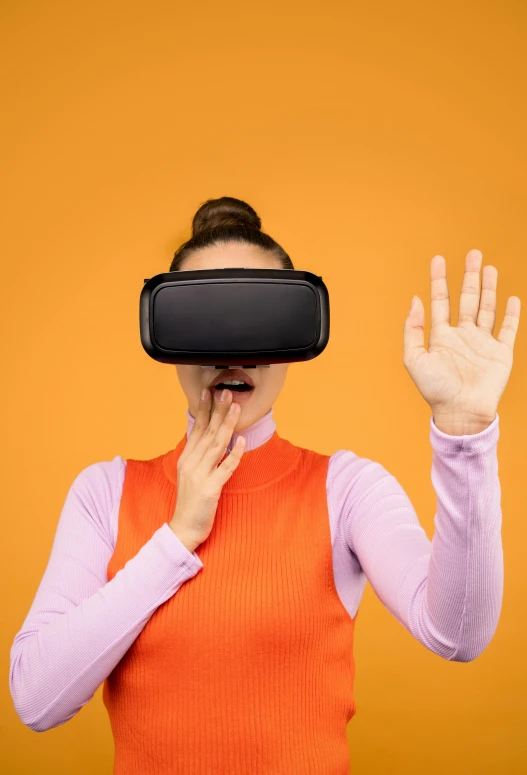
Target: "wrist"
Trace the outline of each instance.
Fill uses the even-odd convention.
[[[450,415],[433,412],[434,425],[445,434],[454,436],[471,435],[479,433],[488,428],[495,418],[486,417],[465,415]]]
[[[178,538],[185,547],[191,553],[193,553],[199,545],[201,543],[198,541],[180,527],[169,521],[168,525],[172,531]]]

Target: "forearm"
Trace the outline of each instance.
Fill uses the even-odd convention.
[[[479,436],[469,435],[464,439],[442,438],[432,430],[434,448],[432,478],[437,497],[437,509],[427,583],[419,618],[428,633],[440,632],[446,659],[466,661],[475,657],[488,645],[498,624],[503,594],[503,552],[501,538],[501,496],[496,445],[498,430],[497,420],[493,427]]]

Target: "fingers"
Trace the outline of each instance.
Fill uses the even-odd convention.
[[[496,302],[497,292],[496,294],[498,273],[497,269],[491,265],[486,265],[483,269],[482,278],[481,297],[477,319],[477,323],[478,327],[492,334],[494,329],[496,317]]]
[[[450,306],[448,286],[447,282],[446,263],[443,256],[437,255],[432,259],[430,268],[431,278],[431,327],[433,328],[437,325],[445,322],[450,324]]]
[[[227,389],[225,401],[217,401],[216,405],[213,409],[208,426],[201,438],[199,443],[200,449],[200,455],[203,457],[207,450],[214,443],[219,430],[221,429],[230,408],[233,404],[233,392]],[[237,405],[239,410],[239,405]]]
[[[212,436],[208,446],[203,453],[202,463],[205,468],[207,474],[216,468],[218,463],[224,455],[228,445],[232,437],[240,412],[240,407],[238,403],[232,401],[227,411],[221,409],[221,423],[215,431],[210,430]]]
[[[208,389],[205,399],[200,399],[195,422],[184,449],[179,459],[182,465],[187,459],[192,467],[198,466],[204,461],[207,475],[217,464],[223,455],[231,437],[238,418],[240,409],[238,404],[232,401],[232,391],[227,390],[227,395],[224,402],[218,401],[215,407],[211,406],[211,393]],[[235,417],[228,415],[230,406],[234,406]],[[205,459],[206,452],[212,450],[211,454]]]
[[[519,325],[521,306],[521,302],[518,296],[512,296],[508,298],[504,319],[499,332],[497,339],[508,346],[513,350],[515,340]]]
[[[472,248],[466,255],[464,276],[461,292],[458,319],[458,327],[464,323],[475,324],[492,335],[496,319],[496,304],[498,271],[493,265],[487,265],[483,268],[481,288],[480,292],[480,273],[482,262],[482,251]],[[431,338],[435,326],[445,323],[450,324],[450,307],[445,258],[437,254],[431,261]],[[519,297],[509,297],[504,319],[497,339],[513,350],[519,323],[521,304]],[[405,359],[410,350],[415,351],[420,344],[421,333],[417,333],[420,328],[415,322],[415,311],[412,317],[409,313],[405,325]]]
[[[230,477],[235,469],[237,468],[245,450],[245,439],[243,436],[239,436],[236,443],[230,453],[220,465],[216,469],[210,477],[222,486],[223,486]]]
[[[200,397],[197,414],[185,446],[180,458],[187,458],[193,451],[209,425],[211,412],[211,393],[208,389],[203,391],[205,395],[205,398]]]
[[[465,261],[465,269],[461,292],[458,319],[458,324],[469,323],[475,324],[480,302],[480,272],[482,261],[482,252],[476,249],[472,249],[467,253]]]
[[[231,391],[227,391],[227,397],[225,402],[218,402],[214,407],[211,390],[205,388],[202,394],[206,398],[200,398],[198,409],[194,423],[186,445],[180,457],[184,460],[192,456],[196,450],[199,455],[200,460],[203,456],[203,452],[210,444],[216,432],[229,408],[232,395]]]

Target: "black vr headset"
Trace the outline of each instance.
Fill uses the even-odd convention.
[[[149,356],[159,362],[169,364],[192,364],[216,369],[265,367],[271,364],[306,361],[318,357],[329,341],[329,295],[321,277],[306,271],[285,269],[220,268],[162,273],[145,280],[140,297],[140,329],[142,346]]]

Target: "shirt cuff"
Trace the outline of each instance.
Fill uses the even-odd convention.
[[[432,446],[435,451],[449,453],[462,451],[466,453],[475,454],[480,454],[487,451],[497,444],[499,436],[499,414],[496,412],[496,416],[488,427],[478,433],[473,434],[457,435],[457,436],[444,433],[436,426],[432,415],[430,419],[430,439]]]

